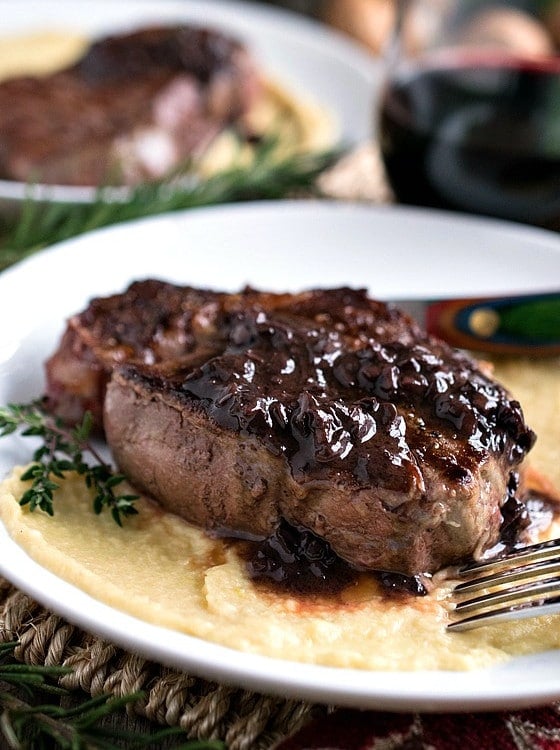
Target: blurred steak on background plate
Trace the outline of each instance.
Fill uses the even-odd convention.
[[[92,44],[84,56],[71,67],[44,77],[25,77],[9,79],[0,83],[0,179],[67,185],[131,184],[162,177],[188,159],[201,153],[224,128],[240,122],[259,94],[259,73],[247,49],[238,41],[218,31],[188,26],[147,28],[103,39]]]

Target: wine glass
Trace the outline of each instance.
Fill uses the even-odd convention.
[[[542,0],[535,2],[492,2],[477,0],[397,0],[396,29],[386,52],[386,75],[378,112],[378,137],[388,180],[398,202],[484,214],[560,230],[560,0]]]

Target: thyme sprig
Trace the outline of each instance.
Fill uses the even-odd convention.
[[[226,750],[222,741],[189,740],[185,732],[178,727],[158,728],[148,728],[146,732],[117,729],[111,719],[144,696],[140,691],[117,698],[106,695],[81,700],[81,694],[72,695],[56,683],[57,678],[70,672],[68,668],[25,664],[15,661],[14,652],[17,642],[0,644],[0,747],[17,750],[117,750],[154,747],[178,750]]]
[[[73,428],[66,427],[61,420],[48,413],[42,400],[36,400],[26,404],[11,404],[0,408],[0,437],[13,434],[18,431],[22,436],[41,438],[41,443],[33,454],[32,462],[20,477],[24,481],[31,481],[31,485],[24,493],[20,501],[21,506],[28,505],[32,512],[37,508],[52,516],[54,512],[54,493],[59,486],[57,480],[63,480],[66,473],[75,472],[83,477],[87,487],[94,490],[93,505],[94,512],[99,515],[106,507],[117,524],[122,525],[123,518],[138,513],[133,503],[139,496],[132,494],[117,494],[117,488],[125,479],[124,475],[114,472],[111,466],[105,462],[91,442],[92,416],[87,411],[80,424]],[[89,455],[89,462],[84,458]]]

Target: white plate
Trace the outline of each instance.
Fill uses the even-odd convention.
[[[276,7],[232,0],[103,0],[0,0],[1,35],[30,33],[47,29],[76,31],[93,37],[134,28],[152,22],[189,22],[211,26],[233,33],[245,41],[265,71],[296,94],[308,98],[332,112],[339,126],[342,144],[355,144],[367,139],[372,133],[374,105],[380,79],[380,63],[347,38],[312,19]],[[35,198],[71,202],[90,202],[95,195],[95,189],[67,186],[39,186],[33,188]],[[0,179],[0,200],[20,201],[26,197],[26,185]]]
[[[246,283],[279,291],[347,284],[368,287],[372,294],[382,297],[548,290],[560,280],[560,236],[516,225],[396,207],[378,208],[323,202],[278,202],[207,208],[118,226],[74,239],[41,253],[0,274],[0,404],[28,401],[42,393],[44,359],[53,349],[68,315],[81,309],[91,296],[119,291],[131,280],[151,276],[234,291]],[[319,667],[249,655],[150,625],[99,603],[35,564],[0,528],[0,572],[42,604],[88,630],[147,657],[210,678],[255,689],[322,702],[389,709],[425,710],[513,708],[560,698],[560,651],[517,659],[505,666],[480,673],[381,673]],[[0,439],[0,477],[16,463],[30,460],[30,446],[23,439]]]

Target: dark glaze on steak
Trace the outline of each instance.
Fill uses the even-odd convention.
[[[102,424],[103,401],[107,381],[115,367],[125,362],[161,366],[168,361],[173,368],[181,358],[195,356],[207,346],[213,351],[220,346],[216,318],[223,296],[213,291],[179,287],[156,279],[133,283],[125,293],[94,299],[84,311],[70,318],[59,346],[46,363],[47,395],[53,411],[69,424],[79,422],[86,411],[91,412],[98,427]]]
[[[21,77],[0,82],[0,178],[6,179],[70,185],[100,185],[108,182],[131,183],[161,177],[204,149],[229,124],[239,122],[258,96],[260,85],[255,65],[246,49],[237,41],[217,31],[189,26],[147,28],[95,42],[75,65],[45,77]]]
[[[163,309],[156,324],[154,292],[159,282],[146,282],[118,297],[94,302],[90,309],[71,321],[66,340],[49,364],[49,392],[63,408],[65,387],[52,376],[71,351],[96,364],[102,386],[109,378],[104,406],[105,433],[118,465],[139,488],[151,494],[166,508],[216,533],[259,540],[274,535],[283,523],[309,531],[327,542],[338,556],[358,569],[387,571],[414,576],[481,553],[499,539],[505,505],[511,497],[512,477],[535,438],[524,421],[520,406],[469,357],[424,334],[408,317],[354,289],[317,290],[294,295],[274,295],[248,290],[236,296],[170,287],[175,313]],[[118,306],[130,322],[115,328]],[[161,349],[161,342],[173,342],[170,357]],[[104,320],[112,317],[110,344]]]

